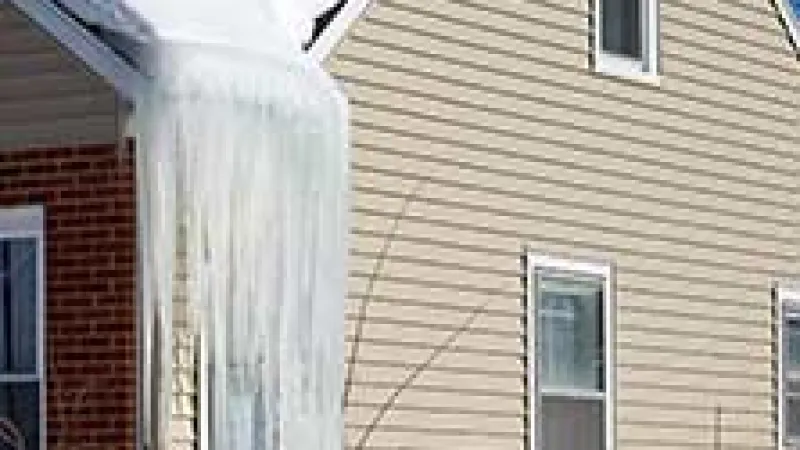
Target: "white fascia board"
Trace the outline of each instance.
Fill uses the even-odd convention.
[[[798,28],[797,17],[789,0],[775,0],[774,2],[783,21],[792,44],[797,51],[800,44],[798,40],[799,35]]]
[[[18,0],[9,0],[14,6],[55,38],[58,42],[86,64],[94,71],[109,82],[121,96],[129,100],[134,98],[134,94],[145,81],[144,76],[125,61],[99,39],[54,5],[44,1]]]
[[[363,15],[372,2],[372,0],[349,0],[343,7],[343,9],[323,31],[308,51],[313,60],[321,62],[327,58],[334,48],[342,39],[354,21]]]

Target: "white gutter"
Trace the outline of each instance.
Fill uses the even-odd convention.
[[[86,30],[77,22],[59,9],[41,0],[9,0],[13,5],[40,26],[48,33],[55,37],[57,41],[80,59],[99,75],[108,81],[122,97],[131,100],[145,80],[144,76],[125,61],[99,39]]]

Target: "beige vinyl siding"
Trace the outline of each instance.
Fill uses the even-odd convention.
[[[117,99],[114,90],[100,78],[92,73],[52,39],[4,0],[0,0],[0,150],[36,146],[59,146],[89,143],[103,143],[114,142],[118,137]]]
[[[524,318],[521,255],[526,243],[542,253],[615,262],[617,305],[617,433],[619,450],[712,448],[715,405],[722,406],[723,448],[773,449],[774,421],[770,281],[798,274],[798,204],[800,78],[796,59],[770,2],[757,0],[661,0],[660,86],[597,75],[591,69],[589,0],[430,0],[378,0],[355,25],[326,64],[345,85],[352,107],[354,187],[347,344],[352,348],[360,306],[372,284],[346,415],[347,440],[351,448],[394,390],[485,301],[488,306],[469,329],[399,396],[369,439],[367,448],[523,449],[526,443]],[[388,239],[392,240],[384,265],[376,263]]]

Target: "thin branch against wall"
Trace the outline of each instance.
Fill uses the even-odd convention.
[[[347,407],[349,403],[349,396],[352,389],[352,383],[358,356],[365,321],[369,304],[372,299],[375,287],[383,271],[386,260],[397,235],[401,222],[405,219],[412,204],[418,199],[418,195],[424,183],[424,179],[419,179],[404,197],[400,210],[393,218],[392,224],[371,272],[366,289],[365,295],[359,306],[353,342],[351,349],[343,396],[343,407]]]
[[[434,348],[428,358],[424,361],[416,366],[400,385],[395,389],[381,406],[378,411],[362,433],[355,447],[355,450],[363,450],[369,439],[372,434],[388,411],[393,407],[397,400],[404,391],[411,386],[416,379],[427,369],[433,364],[440,355],[450,348],[453,343],[463,334],[470,329],[473,324],[486,310],[491,299],[484,302],[473,309],[462,325],[455,330],[440,344]]]

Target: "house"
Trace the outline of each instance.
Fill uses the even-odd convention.
[[[798,276],[798,117],[800,103],[795,21],[787,2],[759,0],[534,0],[530,1],[444,0],[377,0],[357,19],[327,61],[327,67],[344,85],[352,106],[354,184],[349,304],[350,346],[346,421],[348,444],[358,448],[603,450],[796,448],[800,434],[792,373],[796,365],[795,281]]]
[[[590,450],[719,448],[744,449],[790,448],[800,441],[793,385],[800,299],[798,260],[798,86],[795,18],[783,0],[537,0],[533,1],[435,0],[428,2],[350,0],[320,16],[316,42],[308,48],[344,85],[350,100],[353,141],[353,198],[345,393],[345,435],[350,449],[415,448]],[[102,10],[66,8],[67,2],[0,1],[0,205],[0,270],[16,274],[2,283],[6,305],[2,411],[15,425],[0,421],[1,438],[21,432],[29,448],[57,447],[75,449],[138,448],[149,440],[143,428],[150,376],[138,337],[136,196],[133,151],[127,144],[130,87],[138,84],[136,40],[122,39],[148,30],[134,19],[109,28]],[[203,448],[204,392],[199,388],[197,339],[178,321],[166,346],[175,348],[171,448]]]

